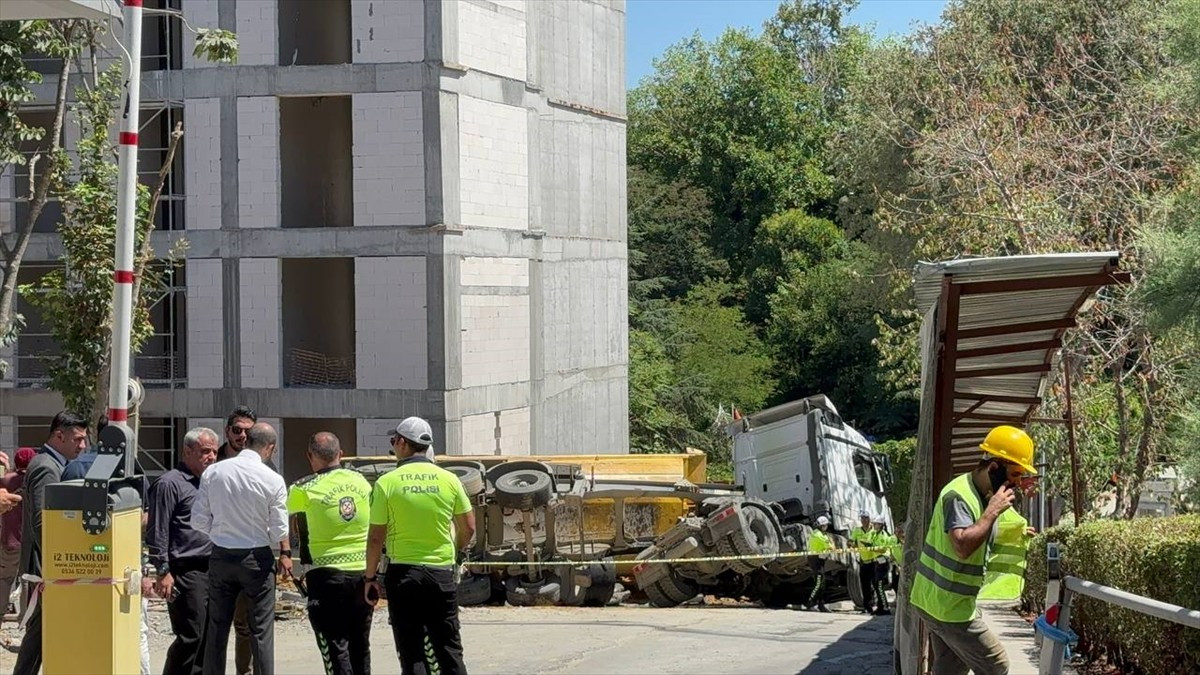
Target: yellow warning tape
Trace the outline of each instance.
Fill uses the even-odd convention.
[[[798,551],[773,554],[763,554],[728,556],[716,556],[673,558],[624,559],[616,562],[638,566],[645,564],[655,564],[721,562],[743,560],[792,558],[845,553],[860,553],[868,551],[883,552],[889,551],[891,547],[864,547],[860,548],[828,549],[820,551]],[[468,569],[473,568],[528,566],[547,567],[569,567],[582,566],[604,562],[600,560],[569,560],[561,561],[531,562],[527,561],[482,561],[476,562],[468,561],[463,563]]]

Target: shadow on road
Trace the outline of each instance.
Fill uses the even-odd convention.
[[[836,641],[828,644],[819,651],[811,664],[800,671],[796,675],[837,675],[852,672],[856,675],[890,675],[893,671],[892,663],[893,621],[892,616],[871,616],[866,622],[845,633]]]

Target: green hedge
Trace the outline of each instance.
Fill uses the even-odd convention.
[[[1060,541],[1064,573],[1107,586],[1193,609],[1200,608],[1200,515],[1165,518],[1140,518],[1130,521],[1105,520],[1086,523],[1077,528],[1056,526],[1037,536],[1030,549],[1022,608],[1040,613],[1045,610],[1046,576],[1045,548],[1047,541]],[[1077,595],[1072,606],[1071,628],[1080,636],[1080,649],[1093,659],[1103,657],[1133,673],[1200,673],[1200,631]]]

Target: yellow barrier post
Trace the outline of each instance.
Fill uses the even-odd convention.
[[[47,675],[137,675],[140,671],[142,500],[135,486],[142,479],[126,470],[125,450],[135,448],[131,430],[122,422],[110,424],[101,434],[99,454],[86,478],[47,485],[42,532],[43,563],[43,672]]]

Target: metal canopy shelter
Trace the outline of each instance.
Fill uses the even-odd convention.
[[[1042,401],[1057,365],[1064,335],[1103,286],[1128,282],[1129,273],[1120,271],[1118,252],[1100,252],[963,259],[917,265],[914,271],[915,298],[923,317],[921,329],[921,411],[909,504],[894,625],[894,666],[904,675],[925,672],[927,635],[923,624],[907,602],[935,496],[955,474],[971,469],[982,455],[979,445],[991,428],[1002,423],[1025,428]]]
[[[1057,364],[1065,331],[1075,326],[1077,315],[1091,303],[1099,287],[1129,282],[1129,273],[1120,271],[1118,252],[1104,252],[965,259],[917,265],[915,272],[916,303],[927,320],[936,320],[936,333],[929,337],[937,352],[935,377],[924,385],[935,387],[932,410],[922,412],[922,416],[933,415],[933,488],[934,493],[954,475],[973,467],[980,456],[979,446],[990,429],[1000,423],[1025,427],[1042,401]]]

